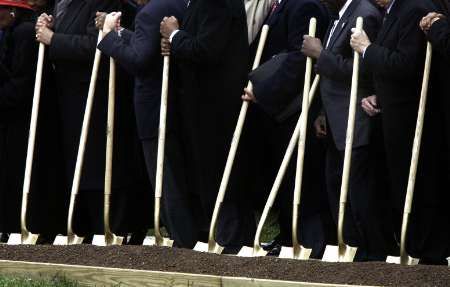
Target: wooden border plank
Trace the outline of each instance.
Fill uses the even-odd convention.
[[[0,260],[0,274],[5,275],[17,275],[28,276],[32,278],[51,278],[55,276],[62,276],[88,286],[116,286],[120,284],[120,287],[130,286],[135,287],[159,287],[163,286],[172,287],[353,287],[356,285],[323,284],[317,283],[297,282],[231,277],[225,277],[209,275],[202,275],[183,273],[151,271],[97,267],[57,264]]]

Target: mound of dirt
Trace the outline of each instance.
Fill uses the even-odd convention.
[[[183,249],[137,246],[96,247],[88,245],[66,246],[14,246],[0,245],[0,259],[5,260],[38,262],[107,267],[144,270],[190,273],[240,277],[323,283],[348,284],[378,286],[435,286],[450,287],[450,268],[443,266],[400,266],[381,262],[361,263],[326,263],[319,261],[298,261],[266,257],[254,258],[241,258],[233,256],[206,254]]]

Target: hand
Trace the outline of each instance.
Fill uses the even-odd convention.
[[[326,117],[323,115],[319,115],[315,121],[314,124],[316,135],[319,139],[322,139],[326,137],[327,135],[327,130]]]
[[[36,39],[37,41],[46,45],[50,45],[54,34],[54,32],[47,27],[44,26],[37,29],[36,35]]]
[[[376,95],[372,95],[362,100],[362,107],[365,112],[371,117],[375,116],[380,113],[381,113],[381,111],[378,107],[377,102],[377,97]]]
[[[160,25],[160,32],[164,38],[165,38],[169,39],[172,33],[177,30],[179,29],[179,24],[177,19],[173,16],[169,17],[164,17]]]
[[[435,12],[431,12],[420,21],[420,28],[421,28],[423,32],[428,33],[428,32],[433,24],[438,20],[440,19],[444,19],[446,17],[443,15]]]
[[[365,51],[371,44],[371,43],[365,31],[364,30],[360,31],[359,32],[356,28],[352,28],[352,34],[350,44],[353,49],[357,52],[362,55]]]
[[[54,22],[53,16],[49,15],[45,14],[47,13],[42,13],[38,18],[35,27],[35,31],[37,32],[39,28],[46,27],[53,30]]]
[[[114,31],[119,29],[120,28],[120,24],[121,12],[112,12],[106,16],[105,21],[103,27],[103,31],[105,35],[114,30]]]
[[[161,38],[161,52],[162,56],[170,56],[171,50],[171,45],[168,39],[164,38]]]
[[[96,12],[95,24],[97,29],[100,30],[102,30],[104,26],[105,21],[107,14],[106,12]]]
[[[245,101],[249,102],[250,103],[256,103],[257,101],[255,96],[254,95],[252,90],[245,88],[244,91],[244,95],[242,95],[242,100]]]
[[[323,49],[323,47],[322,43],[320,39],[306,35],[302,38],[304,39],[301,51],[305,56],[310,57],[316,59],[318,59]]]

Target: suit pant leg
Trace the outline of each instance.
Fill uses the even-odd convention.
[[[328,146],[326,164],[326,173],[327,191],[332,215],[336,225],[338,224],[338,220],[340,196],[342,177],[342,173],[344,161],[344,152],[337,149],[333,141],[330,140],[330,144]],[[350,198],[347,199],[346,214],[344,221],[344,239],[346,243],[352,246],[361,246],[361,236],[353,214],[353,203]],[[349,188],[354,190],[360,187],[355,187],[359,182],[354,178],[349,183]]]
[[[184,248],[193,248],[197,240],[197,227],[193,213],[191,198],[188,193],[185,175],[183,167],[182,158],[178,144],[174,138],[169,136],[166,141],[164,171],[163,188],[161,217],[163,222],[167,229],[171,237],[174,241],[174,246]],[[150,139],[148,140],[143,140],[142,144],[149,177],[153,187],[155,186],[157,151],[158,148],[157,139]]]

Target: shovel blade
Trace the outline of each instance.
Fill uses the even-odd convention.
[[[143,245],[146,246],[158,246],[157,244],[156,243],[156,238],[153,236],[147,236],[144,240]],[[173,240],[171,240],[167,238],[162,238],[162,241],[160,245],[159,246],[161,246],[168,247],[172,247],[173,245]]]
[[[394,264],[401,264],[401,257],[392,256],[388,256],[386,260],[387,263]],[[419,259],[408,256],[408,260],[407,265],[418,265],[419,261]]]
[[[239,257],[262,257],[266,256],[268,252],[266,251],[262,248],[255,249],[255,248],[245,246],[241,248],[241,249],[237,255]]]
[[[294,253],[294,249],[291,247],[287,247],[283,246],[280,253],[279,258],[286,259],[309,260],[307,259],[309,259],[312,252],[312,249],[308,249],[303,247],[303,246],[300,247],[300,251],[297,257]]]
[[[109,238],[107,236],[103,235],[94,235],[92,243],[92,245],[96,246],[100,246],[104,247],[107,246],[122,245],[124,240],[124,237],[117,236],[113,234],[111,234]]]
[[[357,247],[353,247],[346,245],[345,246],[344,252],[341,256],[339,253],[339,248],[340,247],[336,246],[327,245],[323,256],[322,261],[327,262],[353,262],[354,259],[357,251]]]
[[[208,252],[208,244],[203,242],[197,242],[196,245],[195,245],[193,250],[199,252],[204,252],[204,253]]]
[[[97,246],[107,246],[106,239],[104,235],[94,235],[92,243],[92,245]]]
[[[447,258],[448,264],[449,268],[450,266],[450,257]]]
[[[83,243],[84,239],[84,237],[80,237],[75,234],[73,234],[68,236],[67,237],[67,245],[78,245]]]
[[[39,237],[39,235],[37,234],[35,234],[28,232],[21,236],[21,240],[22,244],[27,245],[35,245]]]
[[[9,238],[7,242],[7,245],[21,245],[22,243],[22,239],[21,234],[15,233],[13,233],[9,235]]]
[[[156,243],[155,237],[153,236],[148,236],[144,239],[143,244],[143,246],[154,246]]]
[[[67,236],[59,235],[57,236],[56,236],[54,241],[53,244],[54,245],[59,245],[57,246],[66,245],[68,244],[68,241]]]

